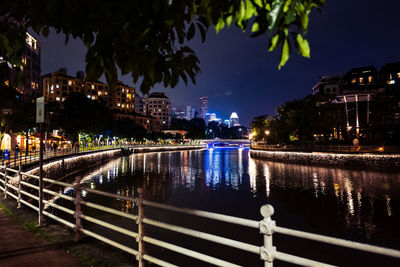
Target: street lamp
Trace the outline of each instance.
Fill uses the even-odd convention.
[[[241,139],[243,139],[243,133],[242,128],[239,128],[239,130],[241,133]]]

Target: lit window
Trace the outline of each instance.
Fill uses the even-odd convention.
[[[125,91],[123,87],[122,89],[122,93],[126,92]]]
[[[70,86],[72,85],[72,81],[70,79],[68,82],[69,87]]]
[[[364,81],[363,77],[360,77],[359,79],[359,83],[362,84],[364,83]]]
[[[370,77],[369,75],[368,79],[368,83],[372,83],[372,79],[373,80],[371,75]]]
[[[389,74],[389,79],[392,80],[393,79],[393,75],[391,74]]]
[[[126,94],[126,96],[129,100],[130,99],[132,98],[131,95],[131,94]]]
[[[87,95],[87,96],[90,100],[91,96],[91,95]]]
[[[91,89],[95,89],[95,85],[93,83],[91,86]]]
[[[125,108],[125,104],[122,104],[122,108]]]
[[[352,82],[351,80],[352,84],[354,84],[356,83],[356,78],[352,78]]]
[[[56,97],[56,101],[60,101],[60,97]]]
[[[395,84],[395,80],[389,80],[388,79],[387,84]]]
[[[105,92],[105,95],[108,95],[108,92]]]
[[[100,91],[98,91],[98,95],[102,95],[102,92]]]
[[[397,73],[397,78],[400,78],[400,72]]]
[[[161,109],[159,109],[159,112],[161,112]]]
[[[56,88],[59,88],[59,84],[56,84]]]
[[[96,98],[94,95],[90,98],[93,100],[97,99]]]
[[[62,101],[65,101],[67,99],[64,97],[63,96]]]
[[[117,106],[120,107],[122,105],[119,103],[117,103]]]
[[[167,122],[163,121],[163,125],[164,124]]]

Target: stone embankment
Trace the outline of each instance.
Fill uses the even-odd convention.
[[[43,166],[44,176],[47,177],[51,177],[52,179],[56,179],[64,176],[73,174],[74,172],[83,170],[95,165],[97,165],[107,161],[108,160],[121,156],[123,152],[120,148],[115,149],[107,150],[91,153],[90,154],[74,155],[73,157],[69,157],[56,160],[49,163],[45,163]],[[34,175],[39,175],[39,167],[34,168],[27,172]]]
[[[250,149],[250,155],[252,158],[278,162],[306,165],[320,166],[341,167],[359,169],[379,170],[390,171],[400,170],[400,155],[396,154],[391,155],[369,154],[347,154],[312,152],[314,153],[299,152],[271,151]]]
[[[130,153],[156,152],[189,150],[202,149],[206,147],[203,145],[194,145],[192,146],[187,145],[183,146],[168,146],[150,147],[146,147],[123,149],[119,148],[107,150],[84,154],[79,154],[60,159],[47,163],[43,165],[44,177],[50,177],[53,179],[57,179],[68,176],[81,171],[90,167],[104,163],[107,161],[127,154],[126,152],[129,150],[129,154]],[[35,175],[39,175],[39,167],[36,167],[26,172]],[[29,177],[24,176],[25,180]]]

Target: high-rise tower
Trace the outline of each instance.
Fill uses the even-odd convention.
[[[200,97],[200,103],[199,107],[200,113],[200,118],[206,119],[205,118],[206,114],[208,111],[208,98],[207,96],[204,96]]]

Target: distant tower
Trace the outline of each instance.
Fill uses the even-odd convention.
[[[230,117],[231,126],[240,126],[239,119],[239,118],[236,112],[232,112],[231,116]]]
[[[200,113],[200,118],[206,119],[205,118],[206,114],[208,111],[208,98],[207,96],[204,96],[200,97],[200,103],[199,107]]]

